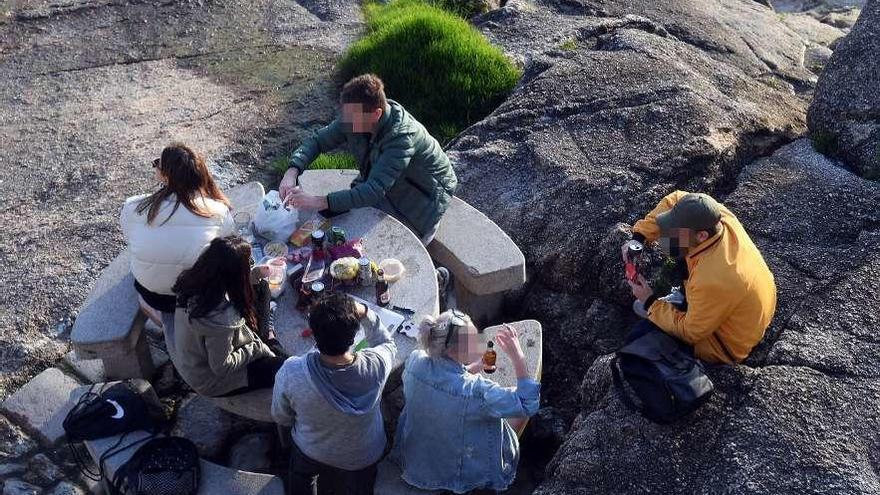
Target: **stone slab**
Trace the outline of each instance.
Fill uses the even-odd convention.
[[[109,354],[118,354],[122,349],[134,347],[138,337],[137,332],[132,332],[134,319],[139,310],[138,295],[134,287],[134,278],[130,272],[130,256],[127,248],[102,272],[81,308],[71,331],[71,340],[78,356],[85,358],[102,358]]]
[[[413,321],[418,322],[428,315],[437,315],[439,311],[439,294],[433,262],[418,238],[405,226],[390,216],[374,208],[359,208],[332,218],[332,223],[343,228],[349,238],[363,238],[367,256],[377,261],[387,258],[398,258],[405,266],[406,272],[401,280],[391,284],[391,305],[410,309],[415,312]],[[279,340],[286,350],[293,355],[301,355],[314,348],[314,339],[301,337],[301,333],[308,325],[304,315],[295,308],[296,292],[288,285],[284,293],[279,297],[276,318],[276,330]],[[401,364],[416,345],[415,340],[395,331],[395,341],[398,347],[397,365]],[[375,301],[375,291],[373,287],[352,287],[344,290],[367,301]]]
[[[201,479],[197,495],[284,495],[284,488],[282,480],[276,476],[235,470],[200,459]],[[86,442],[86,446],[93,459],[98,459],[118,441],[118,435],[107,438]],[[137,450],[137,446],[110,456],[106,459],[105,468],[108,476],[112,476],[120,466],[126,462]],[[130,445],[149,436],[147,432],[137,431],[129,434],[124,441],[123,445]]]
[[[455,278],[471,292],[478,295],[487,295],[517,289],[526,283],[525,258],[523,253],[504,231],[482,213],[461,199],[454,197],[442,219],[435,237],[428,247],[431,257],[450,270]]]
[[[215,406],[233,414],[259,421],[270,423],[274,422],[271,414],[272,392],[272,388],[266,388],[238,395],[227,397],[215,397],[209,399]]]
[[[442,219],[435,240],[427,246],[431,257],[451,270],[454,276],[460,279],[470,292],[480,295],[507,291],[519,288],[525,283],[526,277],[524,255],[506,233],[486,216],[459,198],[454,197]],[[331,192],[348,188],[359,172],[351,170],[311,170],[303,173],[299,180],[304,190],[312,194],[325,195]]]
[[[99,383],[107,381],[108,378],[105,373],[104,364],[101,359],[82,359],[78,358],[75,351],[70,351],[63,358],[64,362],[78,375],[89,383]],[[151,345],[149,349],[155,368],[158,369],[170,360],[169,355],[164,351]]]
[[[352,181],[357,177],[359,172],[355,170],[308,170],[299,176],[299,183],[303,190],[311,194],[318,195],[326,195],[332,192],[349,189]]]
[[[509,324],[517,330],[529,372],[536,381],[541,381],[543,363],[542,358],[543,354],[542,349],[543,343],[542,326],[537,320],[523,320]],[[517,382],[513,366],[508,356],[497,348],[496,372],[490,375],[484,375],[503,386],[508,387],[515,387]],[[493,341],[497,332],[504,327],[500,325],[483,329],[484,334]]]
[[[55,444],[64,437],[64,431],[62,425],[63,420],[81,394],[77,392],[80,388],[80,383],[57,368],[49,368],[35,377],[3,402],[0,406],[0,410],[8,416],[22,422],[39,434],[41,440],[51,445]]]

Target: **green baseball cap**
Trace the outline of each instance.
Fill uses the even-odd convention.
[[[677,202],[672,209],[657,215],[656,221],[662,233],[666,233],[675,228],[687,228],[695,231],[710,230],[721,220],[720,204],[710,196],[702,193],[688,193]]]

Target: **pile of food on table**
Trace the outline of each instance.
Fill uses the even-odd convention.
[[[388,307],[391,301],[389,285],[400,279],[406,270],[398,259],[373,260],[368,256],[362,239],[348,237],[344,229],[319,214],[301,223],[289,236],[277,232],[267,233],[246,213],[239,213],[234,218],[239,234],[252,245],[252,257],[255,265],[269,265],[268,283],[273,298],[279,298],[288,286],[295,291],[296,307],[299,311],[306,312],[313,301],[325,292],[375,287],[375,301],[365,301],[356,297],[360,301],[375,309]],[[405,308],[392,307],[394,311],[405,317],[411,317],[413,312]],[[311,330],[305,329],[302,337],[307,337]],[[296,212],[291,210],[291,215],[296,219]],[[283,237],[287,237],[285,242],[280,241]]]

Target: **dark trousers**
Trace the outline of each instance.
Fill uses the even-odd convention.
[[[637,323],[626,337],[623,344],[627,344],[651,332],[657,331],[664,332],[661,328],[649,320],[647,319],[643,319]],[[692,346],[674,337],[672,337],[676,342],[681,350],[691,356],[694,356],[694,351]]]
[[[377,465],[374,464],[363,469],[355,471],[349,471],[333,467],[314,460],[308,457],[299,450],[294,442],[292,447],[289,470],[289,476],[288,495],[373,495],[374,486],[377,475]]]

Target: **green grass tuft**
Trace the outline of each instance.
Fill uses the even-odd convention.
[[[578,48],[578,44],[576,40],[574,39],[569,39],[560,44],[560,49],[567,51],[573,51],[577,49]]]
[[[358,169],[355,157],[348,153],[340,152],[338,153],[322,153],[315,159],[309,167],[309,169],[314,170],[341,169]],[[270,168],[280,175],[282,175],[288,170],[289,158],[286,156],[282,156],[275,159],[270,162]]]
[[[321,153],[309,167],[309,169],[314,170],[339,169],[358,169],[357,162],[354,156],[348,153],[341,152],[339,153]]]
[[[448,141],[466,127],[483,118],[502,102],[519,80],[522,72],[480,33],[460,17],[418,0],[395,0],[387,4],[367,3],[364,8],[368,31],[364,38],[352,45],[340,63],[339,73],[343,81],[364,73],[375,73],[384,80],[388,96],[400,102],[442,142]]]

